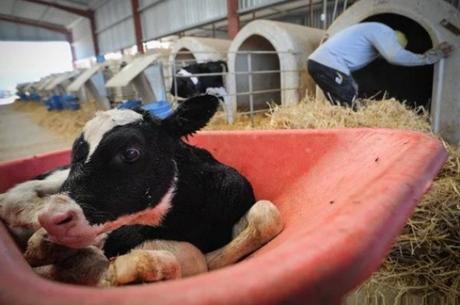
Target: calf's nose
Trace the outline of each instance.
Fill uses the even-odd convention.
[[[97,227],[93,227],[88,223],[81,207],[71,198],[66,194],[59,194],[50,196],[45,205],[45,207],[37,217],[40,224],[47,232],[49,240],[55,243],[76,249],[85,247],[94,243],[99,231]]]
[[[46,229],[47,232],[52,235],[59,235],[64,234],[67,230],[75,225],[78,221],[78,215],[75,210],[70,209],[65,210],[57,211],[51,211],[49,210],[42,213],[38,216],[38,220],[41,226]]]
[[[81,213],[81,209],[71,198],[64,194],[58,194],[50,197],[45,206],[45,207],[38,216],[38,221],[43,228],[51,235],[58,236],[64,236],[68,230],[76,226],[82,220],[83,214]]]

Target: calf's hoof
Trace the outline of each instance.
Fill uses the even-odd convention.
[[[158,281],[176,279],[181,277],[181,268],[175,256],[170,252],[162,250],[134,250],[127,254],[117,257],[111,262],[107,272],[101,282],[101,286],[118,286],[131,283],[148,282],[154,282]]]

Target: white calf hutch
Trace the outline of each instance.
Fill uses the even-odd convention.
[[[175,42],[172,47],[170,57],[170,62],[176,61],[178,65],[182,64],[187,64],[195,62],[203,63],[204,62],[221,60],[226,61],[227,53],[231,43],[230,40],[210,38],[188,37],[183,37]]]
[[[262,109],[267,108],[267,102],[279,103],[283,105],[292,105],[298,102],[304,95],[306,90],[313,92],[314,88],[314,83],[307,73],[306,62],[309,55],[315,50],[324,34],[321,30],[287,23],[265,20],[255,20],[244,27],[233,40],[228,53],[228,63],[229,75],[227,81],[227,86],[232,102],[233,111],[242,110]]]

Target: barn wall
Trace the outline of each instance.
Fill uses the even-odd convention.
[[[130,1],[118,0],[113,1],[108,1],[103,5],[97,8],[95,13],[96,21],[96,30],[101,54],[102,53],[115,52],[125,48],[133,46],[135,43],[135,38],[133,21]]]
[[[95,52],[94,47],[92,35],[91,33],[90,22],[87,18],[82,18],[75,23],[71,29],[73,37],[73,44],[75,52],[76,58],[77,60],[91,57],[95,56]]]
[[[157,1],[153,0],[140,0],[141,18],[144,40],[149,40],[168,35],[206,23],[221,19],[226,18],[227,12],[226,0],[196,0],[192,1],[184,0]]]

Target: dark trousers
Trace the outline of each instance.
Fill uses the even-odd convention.
[[[323,91],[325,95],[331,103],[346,106],[352,106],[353,102],[356,98],[358,94],[358,87],[353,77],[331,68],[309,59],[307,65],[309,74]]]

